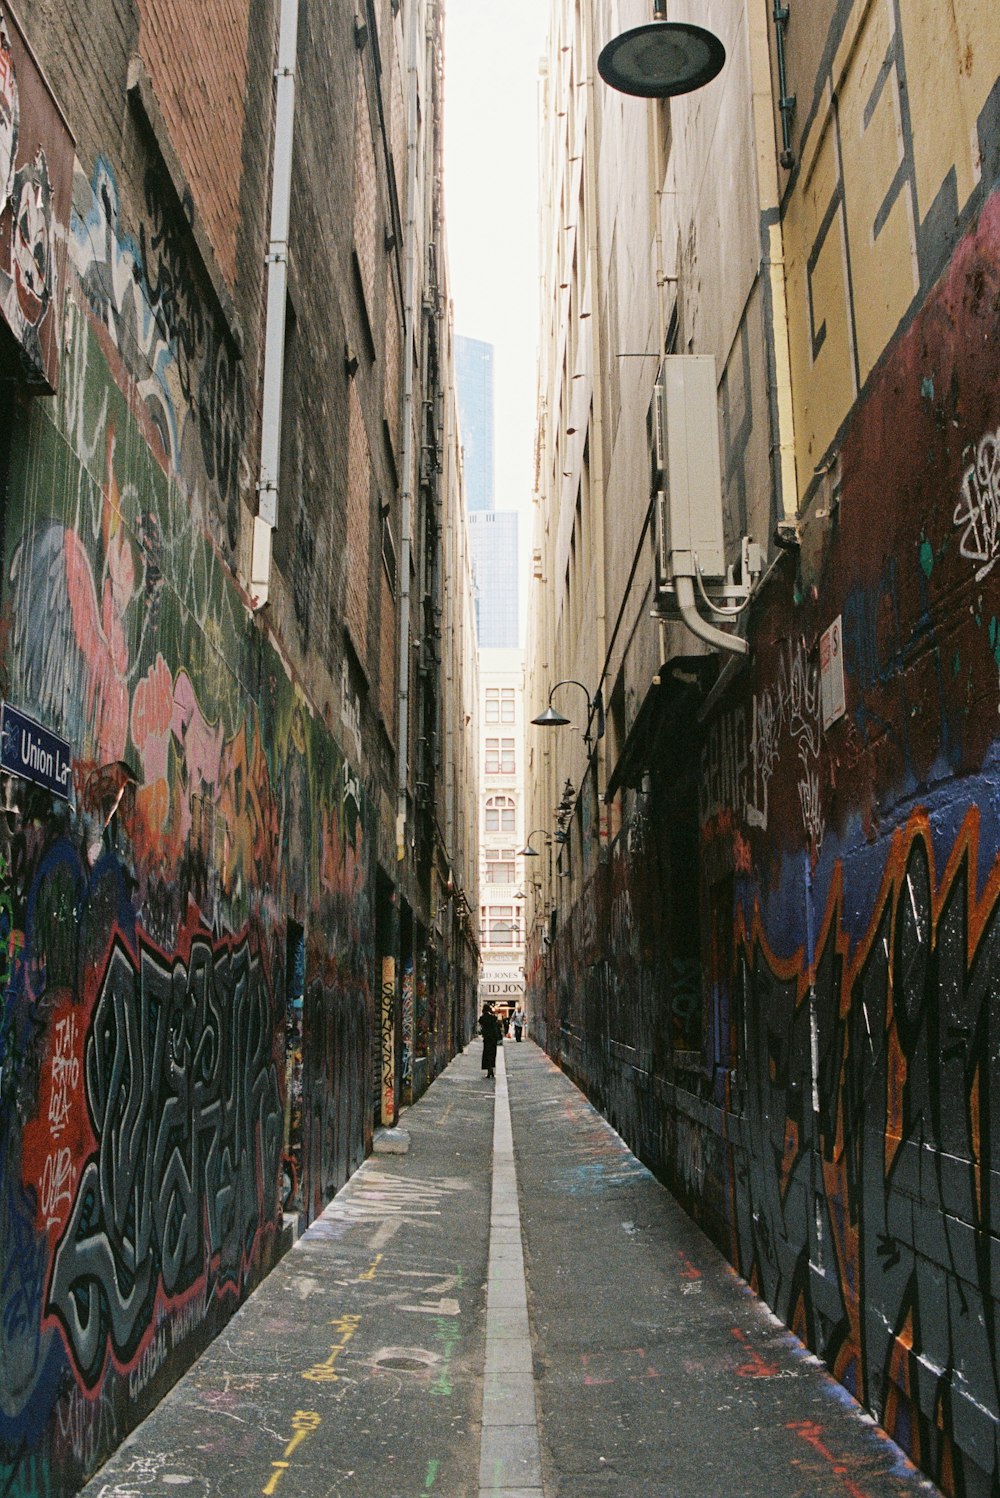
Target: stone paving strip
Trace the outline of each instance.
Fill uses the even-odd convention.
[[[504,1051],[498,1050],[493,1143],[493,1168],[486,1329],[486,1352],[480,1464],[480,1498],[543,1498],[541,1459],[514,1152]]]

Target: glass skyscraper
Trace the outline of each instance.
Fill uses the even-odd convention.
[[[456,376],[460,426],[463,445],[467,508],[470,513],[494,509],[494,398],[493,345],[478,340],[455,336]]]
[[[475,604],[479,648],[516,648],[519,643],[518,552],[518,513],[494,509],[494,418],[493,345],[481,341],[457,336],[455,341],[458,404],[475,587]]]
[[[518,513],[511,511],[488,511],[469,514],[470,542],[473,563],[476,618],[479,648],[516,648],[519,643],[518,544]]]

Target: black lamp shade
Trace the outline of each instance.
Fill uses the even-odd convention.
[[[598,59],[598,71],[608,85],[630,95],[648,98],[664,98],[696,90],[715,78],[724,64],[726,55],[724,46],[714,34],[698,26],[659,20],[646,23],[623,33],[605,46]]]
[[[570,724],[570,720],[562,715],[550,704],[543,713],[531,720],[534,725],[543,726],[566,726]]]

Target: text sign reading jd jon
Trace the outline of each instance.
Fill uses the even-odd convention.
[[[5,702],[0,710],[0,768],[44,787],[58,796],[68,799],[70,794],[72,762],[69,742],[40,725]]]

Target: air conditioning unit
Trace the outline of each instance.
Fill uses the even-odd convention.
[[[648,416],[651,474],[656,501],[656,594],[654,615],[660,619],[679,620],[706,642],[736,654],[746,654],[746,641],[721,629],[700,614],[697,599],[720,621],[732,621],[743,610],[761,566],[760,549],[746,538],[741,541],[738,566],[727,565],[725,543],[715,358],[710,355],[680,355],[664,357],[653,390]]]
[[[697,570],[705,581],[725,581],[726,572],[716,370],[714,355],[677,355],[664,358],[654,389],[654,466],[660,476],[658,506],[658,556],[663,587],[669,587],[676,567],[686,567],[689,558],[696,561]]]

